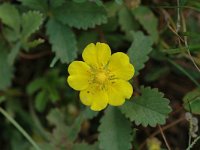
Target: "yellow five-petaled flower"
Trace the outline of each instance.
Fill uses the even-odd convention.
[[[132,95],[133,91],[132,85],[128,81],[133,77],[134,73],[134,68],[130,61],[128,56],[122,52],[118,52],[111,55],[111,51],[109,46],[107,44],[98,42],[96,45],[92,43],[87,46],[84,50],[82,54],[83,61],[74,61],[70,64],[68,68],[69,76],[67,80],[69,85],[74,89],[80,91],[80,99],[82,103],[88,106],[95,111],[99,111],[105,108],[109,104],[114,106],[118,106],[122,105],[125,101],[125,99],[129,99]]]

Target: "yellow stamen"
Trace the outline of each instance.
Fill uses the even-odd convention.
[[[108,78],[108,77],[105,71],[101,71],[97,73],[96,76],[96,82],[100,83],[104,83]]]

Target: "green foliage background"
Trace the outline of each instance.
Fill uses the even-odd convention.
[[[143,129],[149,131],[157,126],[166,124],[166,119],[173,120],[172,113],[178,103],[183,108],[182,113],[189,111],[194,114],[200,115],[200,85],[198,81],[200,77],[198,66],[200,62],[199,44],[200,40],[200,22],[199,18],[200,2],[193,0],[178,0],[179,4],[169,1],[164,1],[114,0],[12,0],[5,0],[0,3],[0,105],[0,115],[0,150],[31,150],[35,149],[48,150],[120,150],[141,149],[141,139],[137,136]],[[67,76],[67,67],[69,63],[76,59],[80,60],[82,51],[87,44],[98,41],[105,42],[109,44],[113,52],[122,51],[128,54],[132,63],[135,67],[136,73],[133,80],[134,96],[121,107],[108,107],[104,112],[93,112],[81,104],[77,92],[68,87],[66,80]],[[181,90],[183,85],[183,92],[178,93],[169,88],[172,84]],[[30,144],[28,139],[22,135],[26,131],[34,143]],[[173,145],[172,149],[177,148],[184,149],[189,145]],[[14,127],[17,123],[25,130],[20,132]],[[176,77],[182,81],[171,80],[171,77]],[[16,123],[12,122],[9,118],[14,119]],[[162,147],[166,147],[163,141]],[[166,92],[165,96],[161,91]],[[144,139],[148,138],[147,134]]]

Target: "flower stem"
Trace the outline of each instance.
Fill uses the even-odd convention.
[[[34,141],[22,127],[8,114],[4,109],[0,107],[0,113],[10,121],[19,131],[20,133],[21,131],[21,133],[30,143],[30,145],[31,143],[33,147],[37,150],[41,150],[39,147]]]

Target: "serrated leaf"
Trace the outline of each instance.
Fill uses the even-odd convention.
[[[3,3],[5,4],[1,4],[0,7],[0,18],[3,23],[10,27],[17,33],[19,33],[20,27],[20,19],[21,21],[20,15],[18,11],[15,7],[15,6],[8,3]]]
[[[113,107],[109,107],[106,111],[104,116],[103,116],[101,120],[101,124],[98,129],[99,133],[99,137],[98,137],[100,148],[106,150],[129,150],[131,147],[132,133],[131,124],[128,119],[126,119],[124,115],[121,113],[119,109]]]
[[[69,150],[67,149],[71,150],[72,144],[72,142],[68,139],[67,135],[69,131],[69,129],[67,125],[65,123],[65,117],[61,111],[59,109],[55,108],[56,109],[51,109],[51,110],[48,115],[47,118],[47,119],[50,123],[51,124],[55,126],[55,128],[53,130],[53,135],[50,139],[50,144],[52,144],[54,148],[54,149],[58,149],[65,150],[63,149]]]
[[[62,125],[64,121],[64,117],[65,118],[63,114],[59,109],[55,108],[53,110],[52,108],[47,116],[47,119],[50,124],[52,125],[59,126],[61,123]]]
[[[63,63],[66,62],[68,63],[73,60],[77,57],[77,44],[75,36],[73,32],[69,27],[58,22],[52,19],[48,21],[47,26],[47,32],[46,30],[48,37],[49,35],[49,40],[52,45],[52,52],[53,50],[56,54],[56,58],[57,56]]]
[[[184,107],[187,111],[191,111],[191,113],[198,114],[200,115],[200,89],[198,89],[200,88],[196,89],[186,94],[183,99],[184,103]]]
[[[158,124],[162,125],[163,124],[164,124],[168,115],[171,110],[170,106],[169,105],[169,100],[163,97],[165,95],[156,89],[152,89],[148,87],[144,88],[145,87],[141,87],[141,96],[134,97],[132,101],[129,101],[127,102],[121,107],[121,111],[125,114],[125,116],[136,123],[136,125],[140,125],[141,124],[146,127],[148,125],[154,127]]]
[[[78,3],[67,1],[66,3],[54,10],[54,14],[57,19],[63,23],[68,25],[72,27],[77,27],[75,28],[82,29],[93,28],[97,25],[99,25],[107,22],[106,12],[105,11],[104,7],[99,6],[94,3],[90,2]]]
[[[40,25],[42,24],[43,20],[42,14],[36,11],[30,11],[28,12],[23,14],[22,17],[22,38],[26,39],[32,34],[39,29]]]
[[[157,30],[158,25],[158,21],[154,14],[152,12],[148,7],[141,6],[139,7],[138,8],[133,10],[132,12],[136,19],[140,22],[143,27],[150,35],[155,42],[157,42],[158,38],[158,28]]]
[[[149,36],[145,36],[142,32],[134,32],[133,35],[133,42],[129,49],[128,50],[128,54],[130,58],[130,60],[134,66],[135,68],[135,74],[137,75],[139,74],[139,70],[140,70],[144,67],[144,63],[148,60],[148,55],[151,51],[152,49],[151,45],[152,47],[153,42]]]
[[[72,149],[73,150],[99,150],[98,145],[98,143],[96,143],[92,145],[90,145],[86,143],[78,143],[74,144],[74,145]]]
[[[33,9],[39,10],[43,12],[46,12],[48,9],[48,5],[47,0],[17,0],[21,2],[22,2],[23,5]]]
[[[81,126],[84,120],[88,119],[92,119],[93,117],[97,116],[98,113],[93,111],[88,108],[86,108],[76,119],[75,121],[70,128],[70,130],[68,134],[68,138],[72,141],[74,141],[76,138],[81,128]]]
[[[8,54],[4,49],[5,49],[5,47],[1,45],[0,46],[0,69],[1,67],[0,72],[0,90],[4,90],[10,86],[11,85],[11,81],[13,76],[13,70],[12,66],[9,65],[7,60]]]

